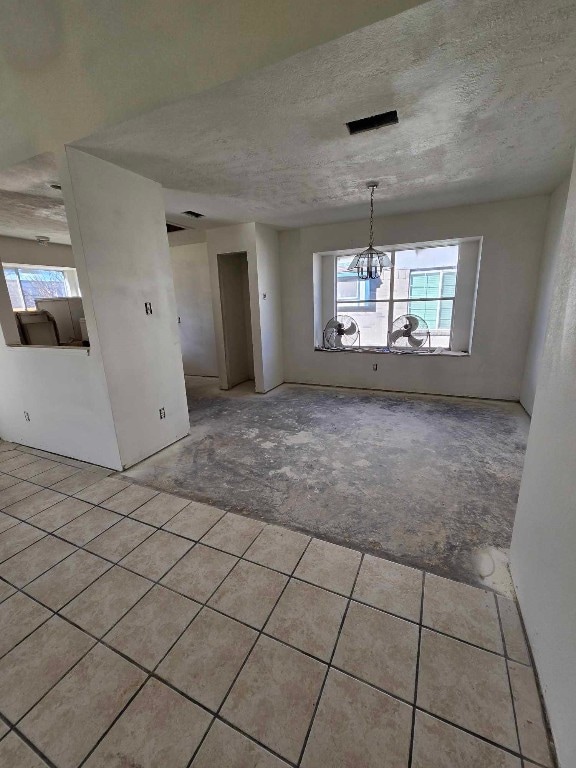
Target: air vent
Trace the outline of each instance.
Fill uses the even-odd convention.
[[[399,122],[397,111],[394,110],[346,123],[349,133],[352,135],[363,132],[374,130],[386,126],[396,124]]]
[[[194,218],[201,218],[205,215],[194,211],[188,210],[189,211],[184,211],[183,214],[184,215]]]
[[[167,233],[168,232],[173,232],[182,231],[186,228],[166,222]]]

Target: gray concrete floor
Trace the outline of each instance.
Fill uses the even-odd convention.
[[[509,592],[507,558],[530,420],[519,404],[513,403],[293,385],[284,385],[266,395],[254,395],[252,382],[224,393],[218,389],[217,379],[187,377],[191,432],[186,438],[124,472],[127,476],[156,488],[298,530],[463,581]]]

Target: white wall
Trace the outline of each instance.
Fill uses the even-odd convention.
[[[576,366],[576,165],[575,161],[567,202],[565,219],[555,264],[547,334],[537,383],[532,420],[512,540],[511,559],[512,572],[546,702],[561,768],[574,768],[576,757],[576,733],[574,716],[576,704]]]
[[[258,308],[258,326],[255,330],[260,336],[261,359],[263,382],[261,391],[266,392],[280,385],[284,380],[281,281],[278,234],[276,230],[268,226],[256,224],[255,230],[256,240]]]
[[[537,378],[543,354],[547,327],[555,283],[556,268],[560,254],[560,242],[567,200],[570,178],[563,183],[551,195],[543,256],[538,283],[538,293],[520,397],[520,401],[528,413],[532,414],[536,390]]]
[[[185,375],[218,376],[218,366],[212,302],[212,291],[207,244],[200,243],[170,247],[170,251],[178,317],[180,318],[179,329],[184,371]]]
[[[481,264],[479,277],[472,354],[466,357],[389,355],[372,353],[333,353],[314,350],[314,316],[313,253],[365,247],[369,222],[362,221],[284,231],[280,235],[284,340],[284,376],[287,381],[318,384],[518,400],[531,327],[548,207],[548,196],[528,198],[375,219],[376,244],[389,245],[475,237],[483,237]],[[379,370],[372,371],[375,362]]]
[[[24,239],[0,236],[0,259],[1,263],[61,267],[75,267],[74,256],[71,246],[53,243],[39,245],[36,241]]]
[[[90,340],[101,352],[122,465],[130,466],[187,434],[189,427],[174,289],[166,230],[162,190],[159,184],[68,146],[66,154],[71,185],[62,184]],[[145,315],[145,302],[151,302],[153,315]],[[166,418],[161,421],[159,413],[160,408],[165,408]]]

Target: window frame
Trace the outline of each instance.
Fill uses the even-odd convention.
[[[26,305],[26,296],[22,282],[20,271],[33,270],[40,272],[46,272],[61,273],[63,276],[63,283],[65,287],[65,296],[59,297],[41,297],[44,298],[66,298],[81,297],[78,285],[77,273],[75,267],[69,267],[38,265],[6,263],[2,262],[1,264],[4,279],[8,288],[8,282],[6,274],[7,269],[15,272],[24,307],[13,307],[11,295],[10,301],[13,312],[29,312],[36,311],[36,307],[30,309]]]
[[[447,347],[442,349],[446,352],[453,352],[453,341],[456,298],[458,287],[458,275],[460,268],[460,246],[462,241],[445,241],[443,242],[426,242],[415,244],[397,245],[383,248],[390,256],[392,267],[390,271],[389,296],[387,299],[359,299],[360,304],[388,304],[388,317],[386,338],[383,344],[377,345],[361,345],[367,351],[388,348],[389,338],[395,317],[395,304],[408,304],[412,301],[417,303],[433,301],[438,303],[437,318],[438,323],[443,300],[452,302],[450,329],[441,329],[437,327],[430,330],[449,330],[449,342]],[[410,274],[439,272],[441,276],[439,287],[439,295],[435,297],[427,297],[412,299],[408,296],[401,299],[394,299],[396,263],[396,253],[401,251],[452,246],[458,247],[457,264],[453,267],[426,267],[415,269],[410,269]],[[334,273],[335,291],[335,315],[340,314],[339,304],[343,306],[343,313],[346,303],[353,307],[353,302],[338,301],[338,258],[345,256],[336,254]],[[454,296],[442,297],[443,279],[446,272],[455,273]],[[427,355],[427,349],[418,351]],[[359,311],[365,311],[359,305]]]

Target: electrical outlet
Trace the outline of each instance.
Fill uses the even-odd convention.
[[[151,315],[153,314],[152,310],[152,306],[151,302],[145,302],[145,312],[147,315]]]
[[[165,408],[163,407],[159,409],[160,418],[161,420],[166,418]]]
[[[24,411],[24,417],[26,421],[30,422],[30,417],[29,413],[30,412]]]
[[[378,367],[378,364],[376,363],[374,363],[372,367],[373,369],[373,371],[377,371]]]

